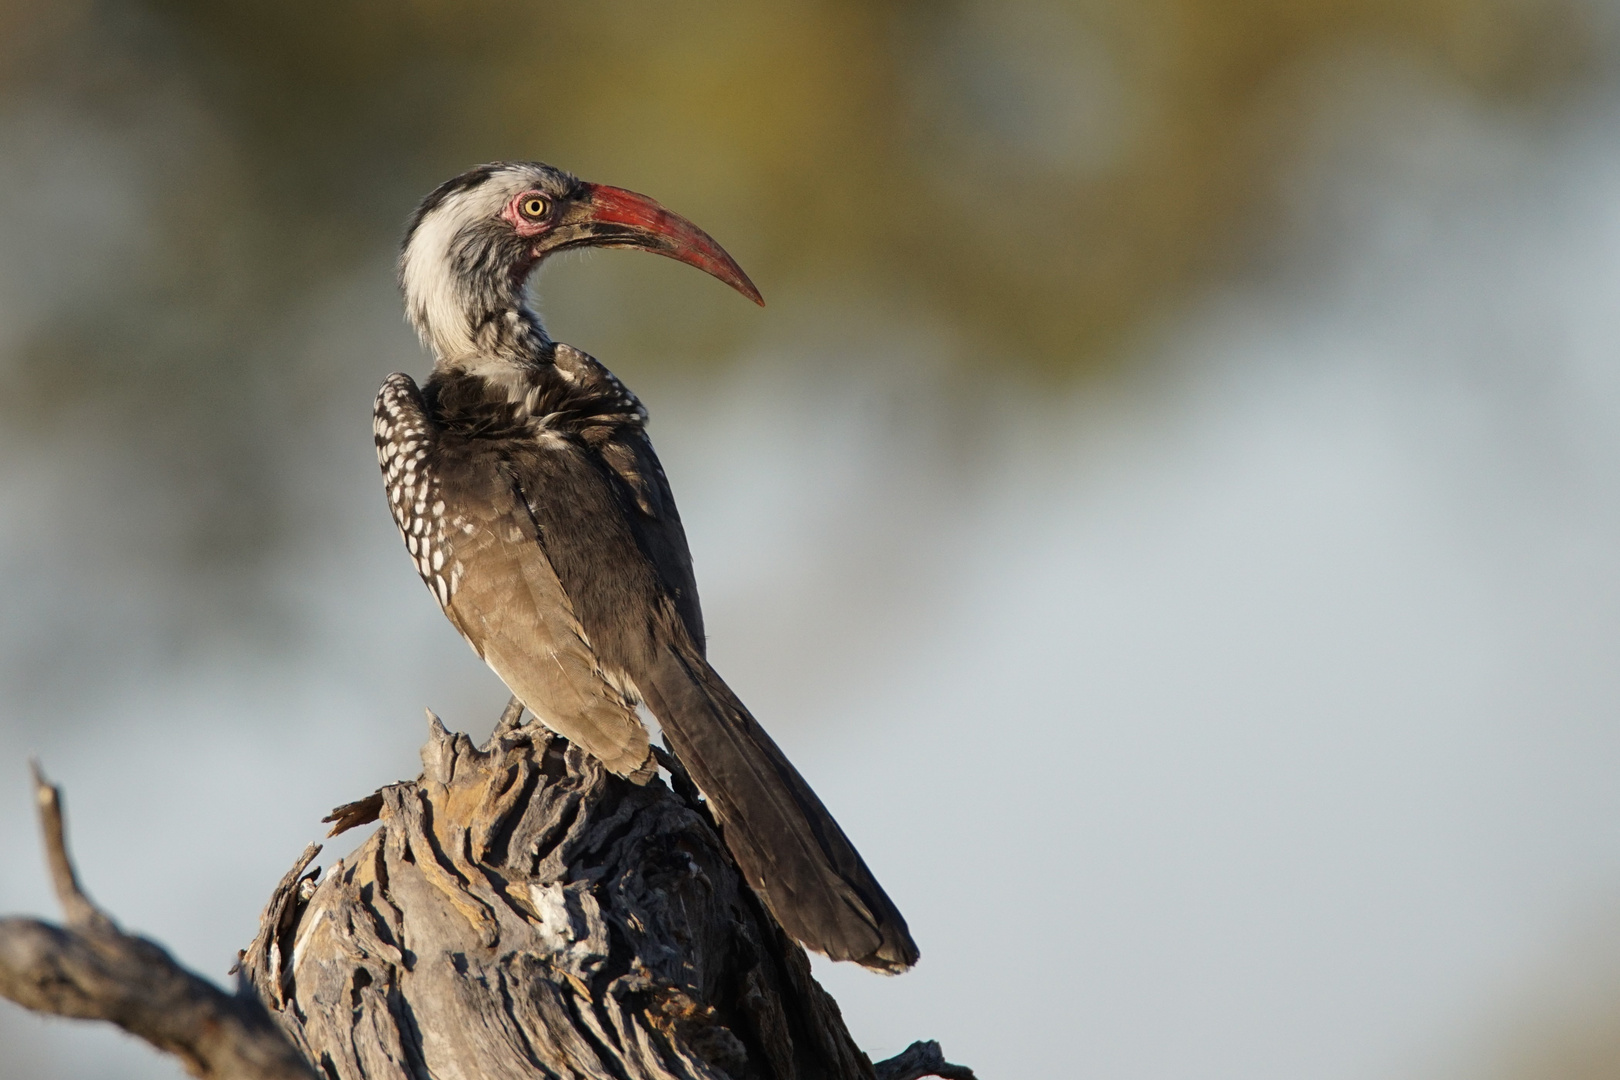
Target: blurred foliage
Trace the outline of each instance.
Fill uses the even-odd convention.
[[[251,258],[228,261],[261,299],[341,273],[394,234],[413,199],[446,175],[491,157],[543,157],[585,175],[651,191],[727,237],[756,276],[780,290],[810,279],[900,280],[931,308],[1031,362],[1070,369],[1096,360],[1096,346],[1221,258],[1270,164],[1272,96],[1293,69],[1351,43],[1377,40],[1415,55],[1482,93],[1508,99],[1556,86],[1581,69],[1583,29],[1575,8],[1550,0],[1146,0],[1007,0],[949,3],[625,2],[591,5],[509,0],[296,0],[273,4],[187,0],[67,4],[13,0],[0,25],[10,95],[45,85],[109,115],[167,89],[210,114],[229,161],[193,178],[163,223],[182,255],[216,242],[221,221],[255,241]]]
[[[1231,267],[1248,223],[1263,219],[1268,178],[1300,117],[1301,73],[1350,47],[1398,51],[1494,101],[1525,102],[1572,84],[1587,65],[1581,9],[1571,0],[966,0],[953,3],[834,0],[580,4],[510,0],[8,0],[0,10],[0,120],[10,161],[0,225],[13,270],[11,337],[0,341],[6,424],[13,430],[94,431],[171,482],[195,527],[183,557],[233,561],[264,543],[288,517],[266,473],[309,406],[330,396],[324,364],[282,355],[302,305],[361,272],[381,277],[411,204],[439,180],[483,159],[540,157],[593,179],[647,191],[716,234],[772,298],[869,296],[948,326],[969,348],[992,343],[1000,362],[1061,375],[1095,370],[1119,337],[1185,289]],[[593,279],[604,314],[587,346],[611,362],[637,356],[684,365],[731,357],[763,318],[728,294],[627,256]]]

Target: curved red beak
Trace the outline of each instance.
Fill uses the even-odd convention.
[[[737,263],[708,234],[686,219],[669,211],[649,197],[623,189],[588,183],[585,187],[586,216],[582,223],[590,227],[589,246],[635,248],[673,258],[693,266],[730,285],[762,307],[765,303],[758,290]]]

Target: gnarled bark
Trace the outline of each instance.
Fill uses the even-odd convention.
[[[634,1080],[878,1080],[872,1065],[851,1039],[831,998],[814,982],[804,952],[784,936],[743,883],[701,802],[673,759],[664,758],[671,782],[637,786],[614,776],[568,742],[509,713],[483,750],[433,721],[421,776],[333,812],[337,830],[380,817],[379,831],[315,885],[301,862],[277,891],[243,968],[308,1056],[333,1077],[385,1080],[564,1077]],[[887,1068],[883,1076],[926,1074]]]

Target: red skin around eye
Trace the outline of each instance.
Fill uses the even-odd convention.
[[[550,201],[543,193],[536,190],[527,190],[514,195],[501,214],[503,219],[512,225],[518,236],[525,237],[533,237],[545,232],[552,226],[548,220],[533,221],[523,216],[519,208],[524,201],[538,197]]]

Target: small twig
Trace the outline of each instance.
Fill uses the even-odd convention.
[[[90,900],[81,887],[67,848],[61,790],[47,781],[37,760],[30,762],[48,867],[57,896],[68,925],[109,929],[115,929],[113,922]]]
[[[321,819],[322,823],[331,824],[327,837],[334,837],[350,829],[377,821],[381,815],[384,805],[384,798],[380,790],[362,799],[347,803],[335,808],[326,816]]]
[[[60,790],[46,782],[36,762],[33,771],[36,798],[50,873],[67,921],[60,927],[25,918],[0,918],[0,995],[39,1013],[109,1021],[178,1058],[192,1075],[210,1080],[316,1080],[316,1074],[252,993],[234,996],[178,964],[164,949],[147,939],[126,934],[85,895],[68,852]]]
[[[878,1080],[919,1080],[924,1077],[939,1077],[945,1080],[977,1080],[970,1068],[949,1063],[944,1060],[938,1041],[928,1040],[915,1042],[900,1054],[873,1064]]]

